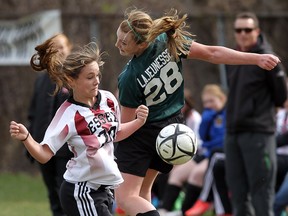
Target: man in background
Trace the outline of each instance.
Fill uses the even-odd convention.
[[[276,113],[275,107],[282,106],[287,96],[287,92],[285,80],[285,74],[279,65],[270,71],[265,70],[255,65],[227,65],[227,74],[229,90],[227,105],[227,130],[225,142],[226,165],[226,178],[229,189],[231,192],[231,198],[234,216],[248,216],[252,215],[263,216],[273,216],[273,208],[276,171],[275,113]],[[258,18],[252,13],[246,12],[238,14],[234,23],[235,38],[237,43],[237,50],[254,53],[272,53],[272,49],[261,32],[259,26]]]

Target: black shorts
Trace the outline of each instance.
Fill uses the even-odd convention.
[[[175,123],[184,123],[184,119],[182,113],[178,113],[173,116],[167,119],[163,120],[157,122],[147,123],[125,140],[119,142],[115,150],[116,161],[121,172],[130,174],[142,177],[145,177],[146,173],[149,168],[156,170],[162,173],[169,173],[174,166],[163,161],[158,155],[156,151],[156,139],[161,129],[170,124]]]
[[[113,206],[114,200],[113,193],[107,187],[103,186],[96,190],[90,188],[86,186],[86,182],[80,182],[76,184],[68,183],[70,182],[63,181],[60,190],[60,199],[62,207],[65,213],[70,216],[94,215],[105,216],[113,216]]]

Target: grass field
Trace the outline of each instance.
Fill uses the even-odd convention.
[[[0,173],[0,216],[51,216],[45,187],[40,175],[34,176],[29,175],[25,174],[16,174]]]
[[[32,176],[24,173],[16,174],[4,173],[0,173],[0,216],[50,216],[52,215],[49,208],[49,204],[45,186],[40,175]],[[214,216],[214,212],[210,211],[202,216]],[[282,216],[288,216],[288,214],[283,212]]]
[[[50,216],[52,215],[49,208],[49,204],[45,186],[40,175],[34,176],[23,173],[16,174],[6,173],[0,173],[0,216]],[[213,212],[209,212],[204,216],[213,216]]]

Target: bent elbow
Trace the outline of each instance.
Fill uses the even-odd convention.
[[[51,158],[52,157],[44,157],[42,158],[38,158],[37,161],[42,164],[46,164]]]

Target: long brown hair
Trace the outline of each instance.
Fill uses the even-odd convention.
[[[131,32],[133,35],[135,40],[137,44],[144,42],[151,43],[159,34],[166,33],[168,38],[167,45],[168,50],[172,57],[178,61],[181,54],[188,55],[190,46],[192,42],[191,39],[194,35],[185,30],[187,29],[186,22],[187,16],[186,14],[179,18],[176,9],[172,9],[164,16],[158,19],[153,20],[148,13],[137,9],[133,9],[125,14],[127,18],[121,22],[119,27],[122,31],[126,33]]]
[[[63,87],[67,88],[70,92],[71,88],[70,84],[71,80],[77,79],[83,67],[92,62],[95,61],[98,63],[99,67],[103,66],[104,62],[102,60],[102,54],[99,49],[98,45],[94,42],[90,42],[90,43],[74,51],[65,58],[53,46],[53,39],[57,36],[54,36],[43,43],[35,47],[36,53],[31,57],[30,64],[32,68],[36,71],[41,71],[46,69],[50,77],[56,84],[55,95]]]

